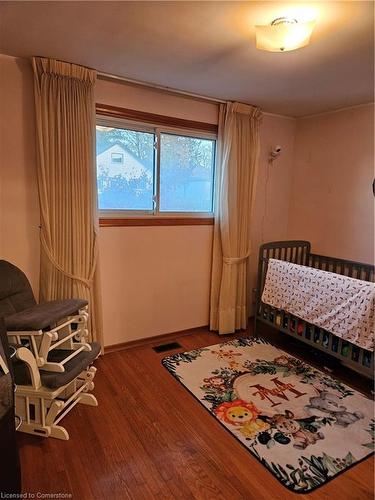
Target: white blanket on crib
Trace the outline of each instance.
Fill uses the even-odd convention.
[[[374,350],[374,324],[375,284],[329,272],[274,259],[269,259],[265,284],[261,301],[278,309],[283,309],[296,316],[328,331],[339,337],[367,350]]]

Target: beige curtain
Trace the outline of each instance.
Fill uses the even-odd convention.
[[[247,268],[250,251],[250,237],[251,215],[254,201],[259,151],[259,128],[261,113],[258,108],[238,103],[227,103],[220,106],[219,122],[218,153],[216,180],[215,218],[213,252],[210,313],[210,329],[223,334],[233,333],[237,329],[244,329],[247,325],[249,292],[247,288]]]
[[[90,318],[89,330],[91,339],[102,343],[101,302],[98,269],[98,224],[95,173],[95,113],[94,86],[96,79],[96,72],[73,64],[42,58],[33,58],[38,162],[37,171],[41,216],[41,254],[40,297],[41,301],[69,298],[83,298],[89,300]]]

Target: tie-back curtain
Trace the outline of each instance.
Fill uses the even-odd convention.
[[[37,172],[41,217],[41,254],[40,297],[41,301],[76,297],[89,300],[90,319],[89,330],[91,340],[102,342],[101,304],[98,269],[98,224],[96,192],[95,159],[95,113],[94,86],[96,79],[96,71],[64,62],[42,58],[33,58],[38,163]]]
[[[249,291],[247,285],[247,267],[250,250],[250,238],[251,216],[254,202],[259,151],[259,128],[261,113],[258,108],[238,103],[221,104],[219,115],[218,154],[216,181],[215,217],[210,305],[210,329],[223,334],[233,333],[237,329],[245,329],[247,324]]]

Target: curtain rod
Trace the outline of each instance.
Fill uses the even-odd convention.
[[[224,100],[198,94],[180,90],[169,87],[129,78],[119,76],[107,73],[101,72],[97,72],[98,77],[102,79],[106,79],[111,80],[120,81],[134,85],[142,86],[151,88],[174,94],[184,95],[188,97],[215,103],[224,103],[228,102]]]

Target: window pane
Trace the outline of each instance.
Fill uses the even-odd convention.
[[[154,159],[154,134],[124,129],[101,126],[96,126],[97,166],[97,177],[99,209],[126,210],[153,210]]]
[[[167,134],[162,133],[161,137],[160,184],[160,210],[175,212],[212,212],[213,198],[213,182],[215,151],[215,141],[213,140]]]

